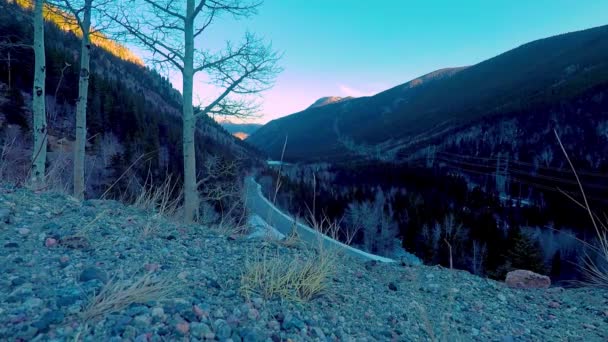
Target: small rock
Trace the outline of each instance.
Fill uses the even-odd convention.
[[[314,327],[311,329],[313,333],[313,336],[315,336],[321,340],[322,341],[324,341],[328,339],[324,333],[321,328],[317,327]]]
[[[240,336],[243,340],[243,342],[261,342],[265,340],[265,338],[259,329],[255,328],[244,328],[246,329],[242,329],[239,333]]]
[[[209,316],[208,312],[202,309],[198,306],[197,305],[193,305],[193,310],[196,315],[199,319],[206,318]]]
[[[230,338],[232,331],[231,327],[229,326],[225,320],[219,319],[214,322],[214,325],[216,333],[217,338],[222,341],[227,339]]]
[[[282,325],[282,329],[287,331],[295,329],[300,330],[306,327],[305,323],[296,317],[290,314],[287,314],[284,319]]]
[[[556,309],[560,307],[560,303],[555,301],[550,301],[552,302],[549,302],[548,306],[552,308],[555,308]]]
[[[37,308],[43,305],[43,300],[39,299],[41,298],[34,297],[30,297],[32,298],[28,298],[23,304],[26,308],[31,309]]]
[[[270,320],[267,325],[268,328],[273,331],[279,331],[281,326],[279,322],[275,320]]]
[[[547,288],[551,285],[551,281],[549,277],[535,273],[531,271],[527,270],[516,270],[514,271],[508,272],[506,277],[505,282],[509,287],[516,288],[528,289],[539,288]]]
[[[249,310],[247,315],[248,319],[252,320],[256,320],[258,319],[260,315],[257,309],[253,309],[253,308]]]
[[[24,236],[29,234],[30,233],[30,229],[26,228],[20,228],[16,231],[21,235]]]
[[[216,309],[213,313],[213,317],[216,318],[224,318],[226,317],[226,313],[224,309],[220,307],[221,308]]]
[[[77,294],[70,294],[68,295],[64,295],[59,297],[56,301],[56,303],[58,307],[62,307],[69,306],[74,304],[79,300],[81,299],[81,296]]]
[[[190,332],[191,336],[195,337],[202,338],[207,334],[211,333],[211,329],[208,325],[204,323],[193,322],[191,323],[190,324]]]
[[[80,275],[79,280],[79,281],[84,282],[90,281],[93,280],[98,280],[103,283],[105,284],[108,280],[108,278],[107,274],[103,271],[97,268],[93,267],[88,267],[83,270]]]
[[[10,219],[12,214],[11,210],[7,208],[3,208],[1,209],[0,210],[0,222],[8,224],[10,223]]]
[[[145,270],[149,272],[155,272],[160,269],[160,264],[156,263],[148,263],[144,265]]]
[[[190,325],[186,322],[181,322],[183,323],[179,323],[176,325],[176,329],[180,334],[184,335],[187,335],[190,329]]]
[[[391,281],[388,285],[388,288],[392,291],[397,291],[397,286],[392,282]]]
[[[263,305],[264,304],[264,300],[262,298],[256,297],[252,299],[252,302],[254,306],[256,309],[260,309]]]
[[[227,323],[232,326],[237,326],[239,325],[241,321],[238,316],[231,314],[226,319]]]
[[[506,302],[507,299],[506,298],[503,294],[499,293],[497,296],[498,299],[502,302]]]
[[[45,246],[48,248],[55,247],[58,243],[58,241],[54,238],[48,237],[50,238],[46,238],[45,242]]]
[[[209,278],[208,281],[208,286],[213,288],[220,289],[221,289],[221,287],[219,283],[214,279]]]
[[[26,281],[25,279],[21,277],[18,277],[11,280],[11,286],[16,287],[21,285],[25,283]]]
[[[141,334],[135,338],[134,342],[146,342],[150,341],[151,335],[152,334],[146,333],[145,334]]]
[[[127,310],[125,313],[127,315],[133,317],[146,314],[149,312],[149,308],[146,306],[142,305],[132,304]]]
[[[163,317],[165,315],[164,310],[162,307],[156,307],[151,310],[152,317]]]
[[[53,324],[59,324],[63,321],[64,317],[63,313],[59,311],[52,311],[45,314],[44,314],[40,320],[32,324],[32,326],[38,329],[38,330],[45,331]]]
[[[68,264],[70,260],[69,256],[65,255],[64,255],[59,258],[59,263],[63,266],[67,265]]]
[[[17,337],[20,337],[16,340],[21,340],[28,341],[33,339],[38,333],[38,329],[33,326],[29,326],[24,328],[19,332]]]

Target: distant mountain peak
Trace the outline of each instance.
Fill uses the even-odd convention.
[[[323,97],[314,102],[312,105],[307,108],[308,109],[317,107],[321,107],[327,105],[339,102],[341,102],[353,99],[354,97],[349,96],[347,97],[329,96],[327,97]]]

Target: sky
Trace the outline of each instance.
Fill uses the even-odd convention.
[[[207,34],[200,43],[213,47],[221,46],[227,38],[236,41],[246,30],[263,37],[284,55],[280,63],[284,70],[277,78],[275,86],[260,98],[261,107],[260,116],[249,121],[262,123],[303,110],[319,98],[326,96],[369,96],[440,68],[472,65],[533,40],[559,34],[608,24],[608,0],[419,0],[265,0],[257,15],[247,19],[236,20],[224,16]],[[214,90],[201,75],[195,82],[195,95],[204,102],[207,94],[213,94]],[[178,89],[182,87],[179,76],[170,77]]]

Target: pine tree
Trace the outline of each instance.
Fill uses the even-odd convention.
[[[512,269],[524,269],[543,274],[547,271],[543,261],[542,253],[540,247],[536,242],[532,241],[529,237],[522,233],[520,229],[513,229],[513,233],[510,240],[510,247],[506,254],[506,258],[510,262]]]

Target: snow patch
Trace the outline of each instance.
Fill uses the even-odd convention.
[[[285,235],[279,232],[278,230],[271,226],[259,216],[254,214],[255,215],[251,215],[248,221],[248,225],[250,228],[251,233],[246,237],[249,239],[262,239],[269,238],[275,240],[281,240],[285,239]]]

